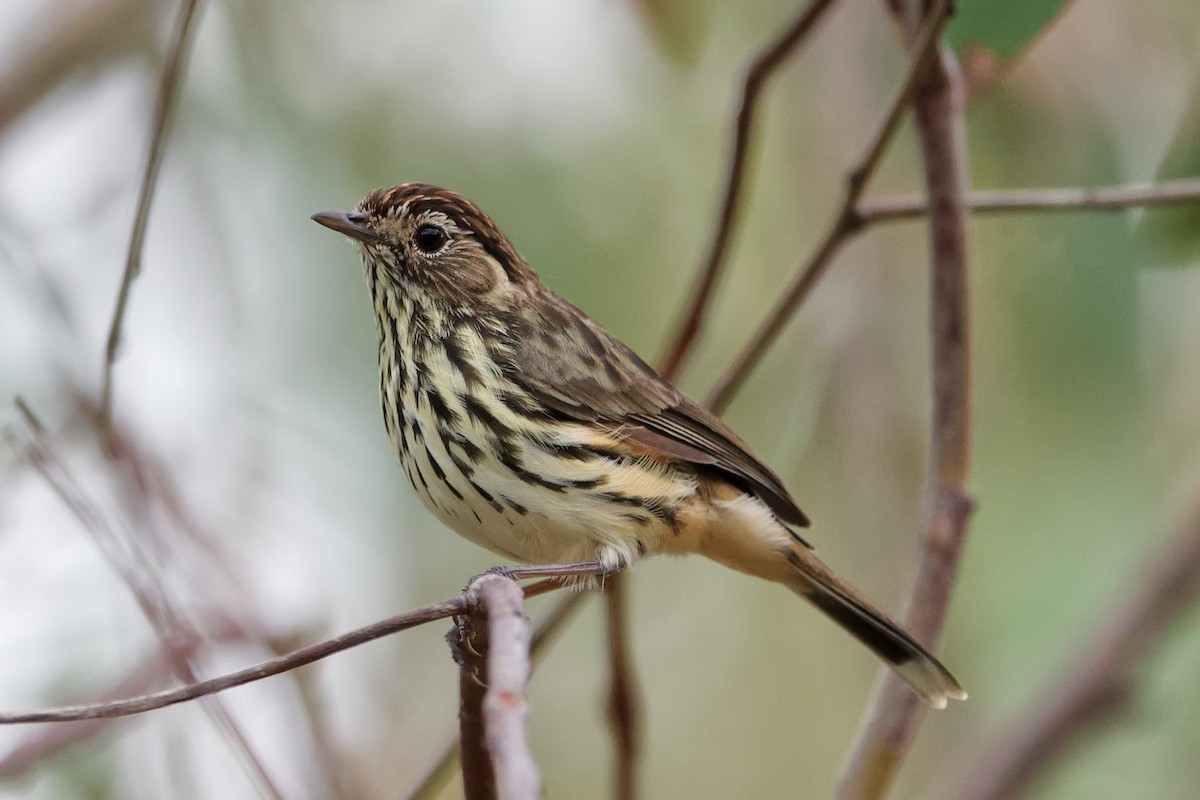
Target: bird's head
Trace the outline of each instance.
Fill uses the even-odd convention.
[[[352,212],[319,212],[311,219],[356,241],[371,281],[380,281],[397,290],[420,289],[450,303],[508,305],[514,292],[537,282],[535,275],[492,220],[474,204],[454,192],[428,184],[408,183],[369,193]]]

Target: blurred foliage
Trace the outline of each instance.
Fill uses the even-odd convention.
[[[646,22],[647,32],[664,55],[682,66],[694,64],[701,50],[709,25],[709,8],[686,0],[630,0],[631,4]]]
[[[1145,215],[1138,228],[1138,241],[1143,249],[1143,262],[1149,266],[1189,267],[1194,265],[1200,252],[1200,210],[1192,206],[1160,210]],[[1188,178],[1200,175],[1200,73],[1198,73],[1188,93],[1189,104],[1182,117],[1177,131],[1156,174],[1156,179]]]

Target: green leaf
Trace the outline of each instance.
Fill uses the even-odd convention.
[[[1053,22],[1068,4],[1070,0],[960,0],[956,14],[947,27],[947,36],[956,51],[966,57],[985,57],[1002,62],[1009,61],[1021,53],[1043,29]]]

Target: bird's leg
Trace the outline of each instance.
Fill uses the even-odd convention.
[[[621,570],[624,565],[606,566],[599,561],[586,561],[571,563],[519,565],[493,567],[482,574],[498,574],[516,581],[532,578],[586,576],[604,577]]]

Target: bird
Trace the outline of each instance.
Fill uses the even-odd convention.
[[[598,562],[604,570],[617,570],[658,554],[699,554],[740,572],[778,583],[804,598],[872,651],[922,698],[936,709],[967,695],[952,674],[884,611],[826,566],[800,532],[811,524],[778,475],[726,424],[674,386],[595,320],[547,287],[487,213],[458,193],[428,183],[406,183],[370,192],[353,211],[314,213],[312,220],[353,240],[361,256],[377,324],[380,397],[385,429],[409,482],[428,509],[450,529],[501,557],[526,564]]]

